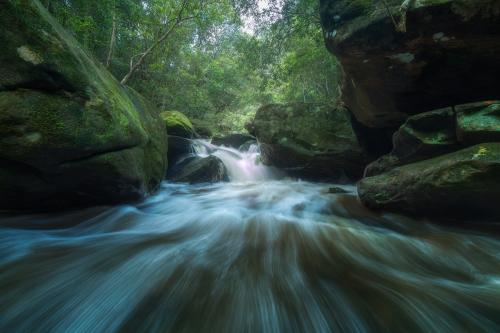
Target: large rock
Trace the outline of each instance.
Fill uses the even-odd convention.
[[[101,204],[109,204],[138,199],[156,189],[163,178],[167,167],[167,145],[165,125],[159,119],[158,112],[136,92],[122,88],[112,76],[84,52],[77,43],[37,2],[27,1],[3,2],[0,14],[2,51],[0,55],[0,152],[0,209],[48,209]]]
[[[359,178],[362,174],[364,167],[369,161],[367,154],[361,145],[353,129],[348,111],[342,108],[335,109],[327,105],[319,104],[295,103],[286,105],[270,104],[259,109],[251,126],[261,145],[261,149],[264,162],[285,170],[293,175],[306,178],[339,180],[345,177],[352,178]]]
[[[500,0],[386,0],[382,1],[342,0],[320,0],[322,21],[327,47],[339,60],[344,71],[343,100],[360,121],[369,126],[376,127],[399,125],[410,115],[453,105],[500,98]],[[406,32],[397,31],[389,11],[398,25],[406,18]]]
[[[500,142],[500,101],[486,101],[488,102],[483,102],[457,106],[455,108],[457,116],[456,122],[457,126],[457,135],[459,141],[468,144],[472,144],[484,142]]]
[[[204,158],[198,157],[194,157],[188,158],[184,161],[177,164],[173,170],[169,171],[169,181],[194,184],[199,183],[209,183],[229,181],[227,170],[222,161],[217,156],[209,156]]]
[[[408,118],[407,120],[393,136],[393,149],[391,153],[383,156],[366,167],[364,176],[374,176],[398,166],[435,157],[471,146],[483,142],[500,142],[500,101],[486,101],[477,103],[468,104],[422,113]]]
[[[179,159],[192,152],[192,143],[191,139],[195,138],[195,133],[193,125],[187,116],[178,111],[165,111],[160,113],[161,118],[165,121],[168,133],[168,158],[171,165],[175,164]]]
[[[397,166],[434,157],[460,149],[461,146],[458,142],[455,129],[455,116],[453,108],[449,108],[432,111],[416,115],[409,118],[407,120],[393,136],[393,149],[391,153],[382,157],[366,167],[365,176],[372,176],[389,170]]]
[[[213,127],[208,121],[199,119],[191,119],[194,129],[195,132],[197,137],[207,139],[213,137],[213,133],[214,131]]]
[[[500,207],[499,203],[500,195],[500,168],[500,143],[484,143],[442,156],[427,160],[402,166],[377,176],[364,178],[358,184],[358,193],[363,203],[370,208],[393,210],[421,216],[436,216],[454,218],[479,218],[496,219],[500,218]]]
[[[214,137],[212,141],[212,144],[216,145],[221,146],[231,147],[237,149],[244,144],[249,141],[255,141],[255,137],[251,135],[242,133],[232,133],[234,134],[229,134],[225,136],[218,137]]]

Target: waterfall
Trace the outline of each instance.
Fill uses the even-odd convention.
[[[193,154],[200,157],[216,156],[223,162],[228,172],[228,175],[231,182],[256,182],[276,179],[281,175],[275,168],[264,165],[261,160],[260,148],[257,143],[250,145],[247,151],[242,151],[230,147],[213,145],[209,140],[195,139],[192,143]]]

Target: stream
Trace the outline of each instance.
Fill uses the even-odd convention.
[[[21,215],[0,215],[0,332],[107,332],[443,332],[500,332],[500,238],[495,233],[430,223],[393,214],[375,214],[362,207],[357,198],[355,186],[314,183],[283,178],[275,171],[260,164],[258,148],[254,146],[244,153],[231,148],[218,147],[204,141],[196,141],[194,152],[200,156],[215,155],[223,159],[232,182],[195,185],[164,183],[157,194],[138,204],[112,207],[97,207],[55,214]]]

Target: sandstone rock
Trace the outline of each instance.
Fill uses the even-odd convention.
[[[363,124],[373,127],[399,126],[410,115],[454,105],[500,98],[500,63],[499,59],[500,45],[500,2],[496,0],[441,0],[411,1],[393,0],[375,1],[353,0],[321,0],[321,15],[327,47],[340,60],[344,74],[342,100]],[[398,30],[403,19],[407,19],[404,33]],[[397,28],[384,4],[389,4],[389,10],[396,21]],[[401,11],[403,2],[406,7]]]
[[[434,157],[460,149],[461,147],[457,140],[455,128],[455,117],[453,109],[449,108],[432,111],[416,115],[409,118],[407,120],[393,136],[393,149],[391,153],[382,157],[376,161],[367,166],[365,170],[365,176],[372,176],[389,170],[397,166]]]
[[[139,199],[156,189],[165,175],[167,164],[167,133],[156,109],[133,90],[124,88],[103,68],[81,49],[77,42],[35,1],[5,2],[0,13],[0,23],[3,28],[0,34],[2,49],[0,56],[0,170],[0,209],[59,209],[71,207],[114,203]]]
[[[285,170],[291,175],[311,179],[321,179],[342,180],[359,178],[365,166],[370,160],[367,153],[361,145],[353,129],[348,111],[343,108],[335,109],[327,105],[302,103],[295,103],[286,105],[270,104],[259,109],[252,124],[255,134],[261,145],[263,162]]]
[[[390,210],[424,216],[466,219],[500,219],[500,185],[500,152],[500,143],[485,143],[477,145],[445,155],[395,168],[385,173],[372,177],[367,177],[358,182],[358,193],[363,203],[370,208]]]
[[[248,134],[238,133],[234,133],[223,137],[216,137],[212,140],[212,144],[220,146],[225,146],[234,148],[238,149],[240,146],[249,141],[255,141],[255,137],[252,136]]]

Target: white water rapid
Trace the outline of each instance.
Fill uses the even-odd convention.
[[[362,332],[500,332],[500,240],[496,232],[453,228],[390,214],[373,214],[360,205],[353,186],[340,186],[346,193],[329,190],[332,185],[286,180],[273,180],[274,172],[258,162],[258,151],[253,148],[244,153],[198,141],[194,150],[200,155],[214,154],[223,160],[230,174],[231,183],[191,185],[165,183],[157,194],[138,204],[94,208],[55,214],[21,215],[0,215],[0,332],[16,333],[209,332],[219,333]]]
[[[250,145],[247,151],[240,151],[234,148],[222,146],[216,146],[211,144],[209,140],[193,140],[193,150],[195,155],[202,157],[206,157],[212,155],[217,157],[222,160],[228,172],[229,178],[231,182],[245,182],[266,181],[275,179],[279,176],[279,172],[275,169],[264,165],[260,160],[260,155],[259,146],[255,144]]]

